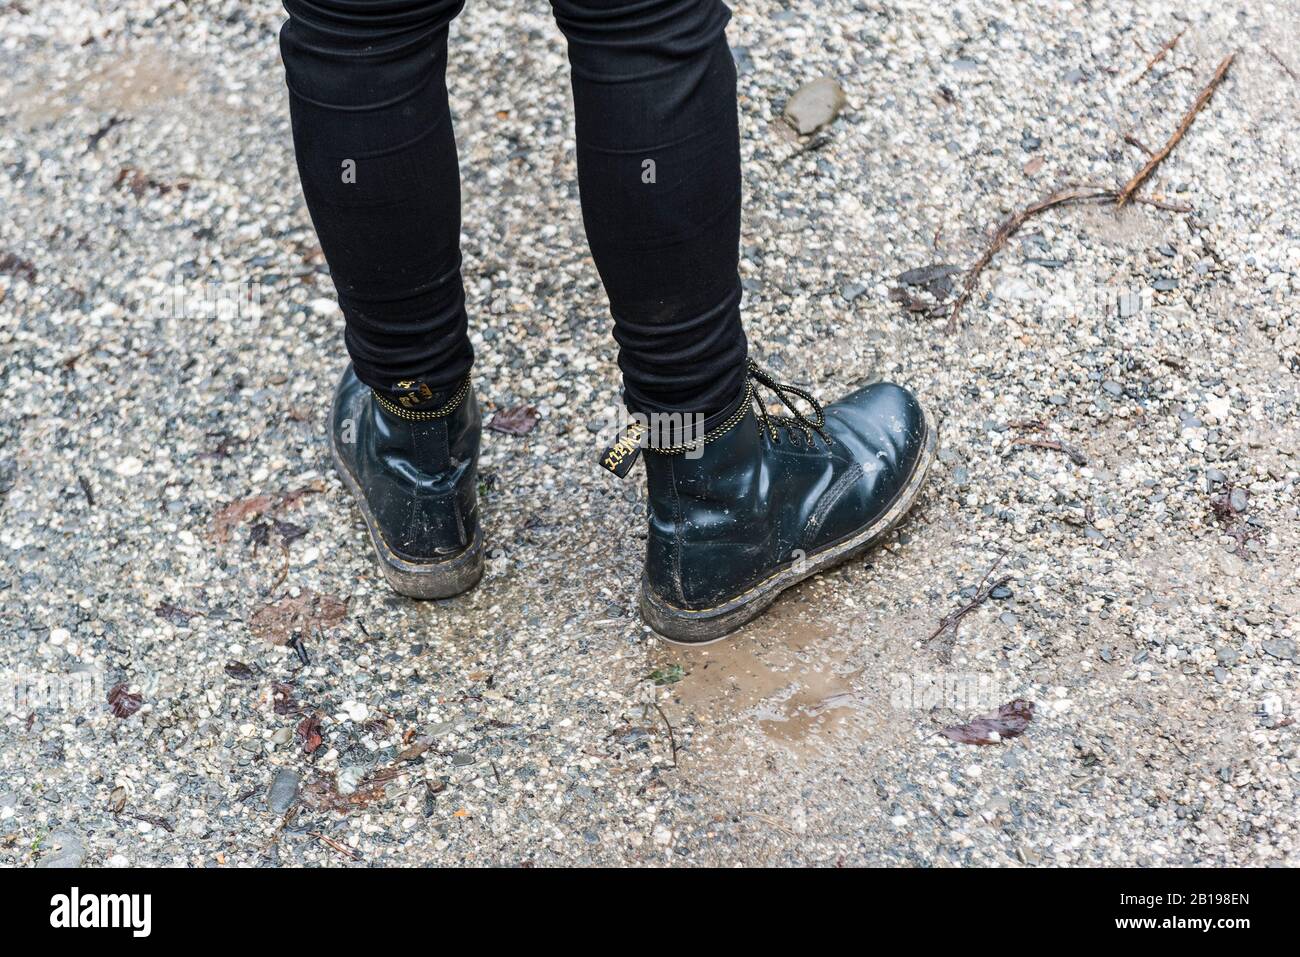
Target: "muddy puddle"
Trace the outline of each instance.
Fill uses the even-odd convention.
[[[733,639],[696,649],[661,644],[651,652],[655,667],[680,666],[686,675],[673,686],[669,706],[682,719],[690,717],[719,741],[757,738],[759,744],[777,745],[799,757],[827,756],[842,748],[856,748],[868,741],[896,740],[900,716],[890,710],[888,672],[895,667],[894,655],[906,655],[907,642],[892,641],[878,628],[865,628],[842,614],[817,614],[811,601],[784,600]],[[899,621],[899,632],[906,633],[908,623]]]

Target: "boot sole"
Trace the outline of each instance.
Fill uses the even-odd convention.
[[[798,567],[788,565],[756,586],[719,605],[703,610],[682,609],[667,603],[654,594],[644,576],[641,590],[640,609],[644,621],[665,640],[674,644],[697,646],[717,641],[759,616],[787,589],[817,574],[854,557],[876,544],[902,521],[915,503],[923,488],[936,453],[938,429],[928,410],[925,414],[926,433],[922,451],[907,481],[888,508],[877,518],[847,538],[823,547],[808,556]]]
[[[333,462],[345,486],[353,497],[364,521],[385,579],[394,591],[406,597],[422,600],[448,598],[464,593],[477,584],[484,570],[484,555],[481,526],[476,527],[473,539],[468,547],[456,555],[443,561],[419,562],[409,560],[395,554],[384,538],[375,516],[365,499],[361,486],[341,456],[334,432],[330,429],[330,446]]]

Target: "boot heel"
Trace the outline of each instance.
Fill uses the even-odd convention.
[[[392,589],[403,596],[415,599],[434,599],[449,598],[467,591],[478,583],[484,570],[484,553],[481,530],[476,529],[474,539],[464,552],[450,559],[434,563],[420,563],[410,562],[390,553],[372,533],[383,574]]]
[[[337,447],[331,442],[334,465],[344,484],[352,495],[362,516],[385,578],[393,590],[404,596],[416,599],[449,598],[467,591],[479,582],[484,568],[484,553],[481,526],[476,526],[471,543],[464,551],[444,561],[432,562],[413,562],[396,555],[387,544],[374,514],[369,506],[358,482],[351,472]]]
[[[756,591],[752,595],[742,596],[715,608],[699,611],[678,608],[662,601],[653,592],[648,581],[643,579],[640,600],[640,612],[644,621],[663,639],[675,644],[692,645],[708,644],[717,641],[756,618],[774,602],[784,588],[788,587],[793,581]]]

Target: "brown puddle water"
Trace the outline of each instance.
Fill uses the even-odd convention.
[[[713,734],[758,730],[763,736],[798,753],[822,752],[839,736],[859,736],[866,728],[862,697],[853,685],[864,669],[849,662],[849,655],[836,638],[839,630],[834,624],[808,614],[797,602],[781,602],[759,620],[730,639],[697,649],[661,644],[650,653],[655,667],[681,666],[687,675],[672,687],[671,707],[679,714],[690,715]]]

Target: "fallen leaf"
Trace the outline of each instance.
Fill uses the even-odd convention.
[[[293,696],[293,688],[291,684],[276,681],[272,685],[272,691],[273,709],[276,714],[281,716],[300,712],[302,708],[300,704]]]
[[[155,614],[177,626],[187,626],[191,618],[196,616],[200,613],[191,610],[185,609],[170,603],[165,602],[158,605],[155,609]]]
[[[296,633],[309,633],[327,630],[346,618],[347,606],[346,602],[332,596],[304,588],[298,597],[286,597],[258,609],[249,617],[248,625],[253,634],[276,645],[288,645]]]
[[[325,491],[325,483],[321,480],[316,480],[303,487],[289,491],[282,496],[277,506],[280,510],[296,506],[301,499],[309,494],[317,494]]]
[[[269,508],[273,501],[270,495],[256,495],[227,505],[217,512],[213,519],[209,535],[212,540],[218,542],[227,542],[232,529],[245,521],[247,518],[261,514]]]
[[[249,542],[253,545],[255,553],[259,548],[266,546],[269,542],[271,527],[269,523],[263,521],[252,525],[249,532]]]
[[[303,537],[307,534],[307,528],[277,519],[274,523],[275,530],[280,536],[283,542],[286,546]]]
[[[312,754],[322,745],[323,739],[320,732],[321,716],[318,711],[303,719],[297,727],[296,732],[297,741],[302,747],[305,753]]]
[[[956,742],[977,745],[992,745],[1008,738],[1019,736],[1028,728],[1034,713],[1034,703],[1024,699],[1017,699],[999,707],[997,713],[979,717],[968,723],[946,727],[940,733]]]
[[[674,664],[662,669],[655,669],[646,677],[657,686],[661,686],[679,682],[685,675],[684,670],[680,664]]]
[[[129,693],[127,683],[119,683],[108,692],[107,701],[113,714],[120,719],[128,718],[137,712],[143,704],[142,695]]]
[[[20,257],[10,252],[0,253],[0,273],[6,273],[22,277],[30,283],[35,283],[37,276],[37,269],[31,261]]]
[[[250,666],[242,661],[232,660],[225,665],[225,673],[236,680],[247,681],[255,680],[256,674]]]
[[[531,432],[540,419],[537,409],[530,405],[517,405],[512,407],[496,412],[490,422],[488,427],[493,430],[507,434],[522,436]]]
[[[350,794],[344,795],[339,792],[336,781],[319,779],[308,783],[300,790],[299,799],[304,806],[315,811],[345,811],[366,807],[386,797],[386,781],[366,781]]]
[[[250,518],[265,514],[280,513],[297,506],[304,496],[325,491],[324,481],[317,480],[302,487],[291,490],[278,497],[267,494],[255,495],[226,505],[214,515],[209,532],[209,539],[219,543],[228,541],[232,530]]]
[[[429,750],[431,746],[431,740],[426,738],[420,738],[405,748],[396,755],[394,759],[394,763],[401,763],[413,760],[419,757]]]
[[[944,298],[952,292],[952,276],[962,273],[962,268],[956,265],[939,263],[907,270],[897,276],[897,281],[906,286],[913,286],[922,288],[939,298]]]

